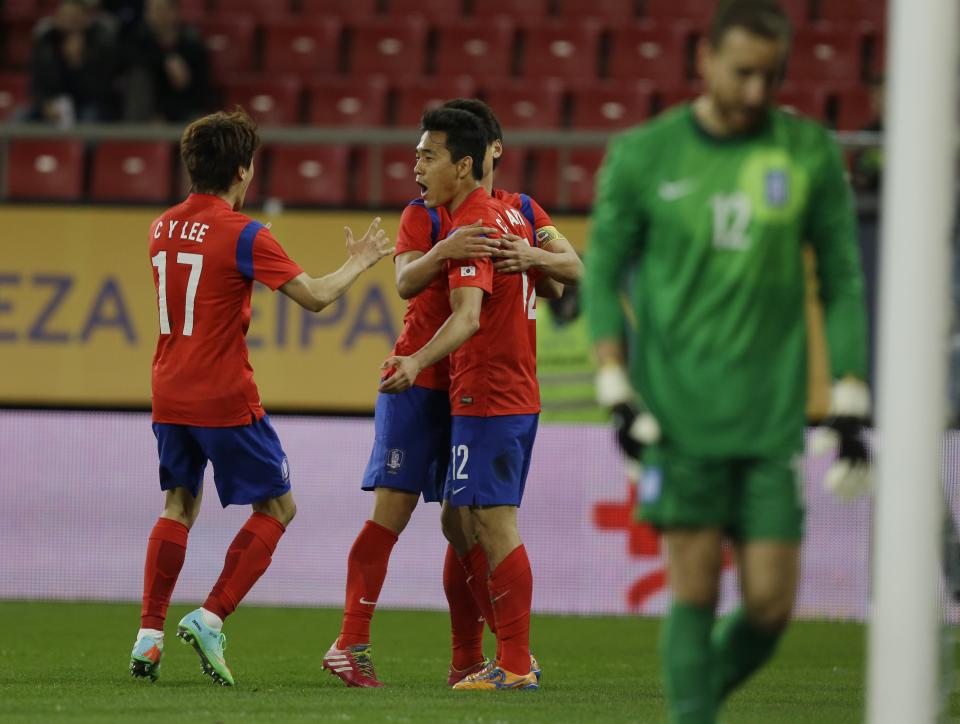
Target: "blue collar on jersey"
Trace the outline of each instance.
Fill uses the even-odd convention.
[[[416,199],[409,202],[409,205],[417,205],[422,206],[426,210],[431,221],[431,246],[435,245],[439,240],[438,238],[440,230],[440,218],[437,209],[432,207],[427,207],[423,199]],[[520,211],[529,223],[533,234],[533,238],[536,239],[536,223],[530,197],[522,193],[519,194],[521,201]]]

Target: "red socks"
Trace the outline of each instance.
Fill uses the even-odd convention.
[[[386,575],[390,554],[399,536],[393,531],[368,519],[356,538],[348,557],[346,592],[342,627],[336,646],[341,649],[354,645],[368,643],[370,623]]]
[[[480,544],[476,543],[464,558],[459,560],[466,571],[466,581],[470,588],[475,602],[479,609],[491,632],[495,634],[497,632],[493,608],[490,600],[489,583],[490,574],[488,560],[485,552]]]
[[[267,569],[280,538],[285,531],[285,527],[273,517],[260,513],[253,513],[230,544],[226,556],[224,567],[219,578],[202,607],[224,619],[234,611],[243,598]]]
[[[175,584],[184,562],[189,530],[183,523],[169,519],[159,517],[150,534],[146,554],[144,570],[144,588],[141,615],[141,627],[154,629],[162,631],[168,607]]]
[[[452,636],[452,665],[455,669],[464,670],[483,660],[482,644],[484,619],[474,597],[474,593],[468,582],[468,573],[466,569],[468,556],[460,560],[452,546],[448,545],[444,563],[443,582],[450,613]],[[489,594],[486,599],[489,606]],[[485,585],[486,576],[483,579]]]
[[[530,671],[529,633],[530,615],[532,600],[532,572],[525,548],[522,544],[515,549],[499,564],[490,577],[489,588],[497,628],[498,650],[498,664],[511,673],[522,675]]]

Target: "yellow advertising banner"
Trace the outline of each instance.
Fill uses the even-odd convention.
[[[0,358],[4,374],[0,376],[0,405],[150,406],[150,366],[158,329],[157,306],[147,243],[149,224],[162,210],[154,208],[0,206]],[[405,302],[396,295],[392,263],[386,259],[364,275],[344,297],[317,315],[304,311],[282,294],[255,284],[252,302],[253,316],[247,340],[258,385],[266,410],[372,411],[381,361],[389,354],[400,329]],[[374,215],[369,212],[285,212],[271,218],[253,211],[252,217],[272,222],[272,231],[291,256],[313,276],[338,269],[344,259],[344,225],[361,235]],[[575,245],[583,248],[587,220],[574,217],[557,222]],[[396,236],[399,214],[384,214],[383,225],[392,239]]]

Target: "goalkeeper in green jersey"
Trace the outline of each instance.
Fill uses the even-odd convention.
[[[804,512],[802,465],[807,387],[803,244],[814,247],[834,383],[829,433],[839,451],[825,482],[842,497],[862,493],[869,477],[861,429],[869,413],[869,393],[863,381],[866,369],[865,303],[851,197],[839,151],[820,125],[777,109],[773,102],[785,70],[791,42],[790,22],[773,0],[734,0],[722,4],[698,52],[698,66],[705,83],[704,95],[612,140],[600,173],[586,262],[586,307],[598,359],[597,391],[600,402],[612,410],[622,448],[644,464],[640,490],[642,516],[665,532],[672,603],[662,631],[662,665],[672,722],[713,722],[725,696],[768,660],[790,618],[797,588]],[[715,619],[724,536],[736,544],[742,607],[726,618]],[[624,316],[617,293],[627,283],[636,323],[628,354],[623,354]]]

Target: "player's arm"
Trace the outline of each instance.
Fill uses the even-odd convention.
[[[355,240],[349,227],[344,228],[346,241],[347,259],[339,269],[322,277],[313,277],[304,272],[279,287],[281,291],[304,308],[317,313],[343,295],[362,273],[371,267],[378,261],[392,252],[389,239],[384,230],[379,227],[380,217],[374,219],[366,233],[360,240]]]
[[[446,262],[453,259],[472,259],[490,257],[492,253],[499,245],[499,240],[487,237],[499,231],[495,228],[486,226],[479,220],[471,224],[460,227],[444,239],[440,240],[425,253],[417,250],[407,251],[398,254],[395,259],[396,283],[399,296],[404,299],[410,299],[428,286],[435,277],[443,272]]]
[[[464,344],[479,329],[484,290],[473,285],[452,289],[450,297],[452,313],[438,330],[430,341],[412,355],[404,357],[392,356],[383,363],[382,368],[387,374],[380,386],[380,390],[385,393],[401,392],[410,388],[422,370],[436,363]]]

